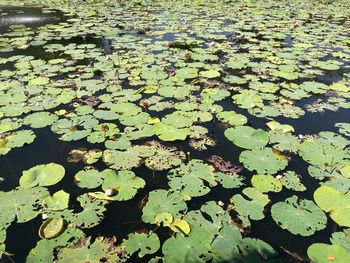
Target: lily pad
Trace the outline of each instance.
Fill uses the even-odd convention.
[[[113,241],[102,237],[97,237],[94,242],[90,242],[90,238],[82,238],[79,242],[79,246],[66,247],[60,250],[57,257],[59,262],[100,262],[104,260],[111,262],[117,262],[122,259],[117,256],[122,253],[121,249],[115,246]]]
[[[141,258],[148,254],[154,254],[160,247],[160,241],[157,235],[154,233],[147,234],[143,233],[132,233],[128,235],[127,239],[124,240],[122,244],[125,248],[128,255],[130,256],[137,252],[138,257]]]
[[[349,227],[350,225],[350,192],[343,194],[337,190],[331,187],[327,186],[320,186],[314,193],[314,198],[317,205],[323,210],[328,213],[333,220],[339,225]]]
[[[257,220],[262,220],[265,216],[263,212],[265,207],[270,201],[267,195],[264,194],[254,188],[245,188],[242,193],[247,197],[243,197],[241,194],[237,194],[232,197],[231,201],[233,205],[233,209],[238,213],[245,224],[249,224],[248,219]]]
[[[46,189],[42,187],[34,187],[32,188],[21,188],[7,192],[0,192],[0,208],[1,212],[0,217],[0,228],[8,226],[9,224],[17,218],[17,222],[21,223],[26,222],[36,217],[40,212],[37,207],[40,202],[42,198],[48,195],[48,193]]]
[[[255,129],[251,127],[247,126],[238,126],[240,127],[230,128],[225,131],[225,136],[230,140],[236,145],[242,148],[247,149],[260,149],[267,145],[269,138],[268,133],[264,131],[261,129]]]
[[[177,128],[171,125],[168,125],[164,123],[160,122],[155,124],[154,123],[153,130],[161,140],[166,141],[168,141],[185,140],[188,135],[190,134],[190,130],[187,128]]]
[[[288,162],[286,158],[280,157],[273,152],[271,148],[264,148],[262,149],[246,150],[241,153],[239,157],[240,162],[242,162],[245,168],[251,171],[256,171],[260,174],[274,174],[279,171],[284,169],[287,166]]]
[[[292,233],[296,235],[297,234],[304,236],[308,236],[312,235],[317,231],[321,230],[325,228],[327,224],[327,217],[320,208],[315,205],[312,201],[308,200],[299,200],[295,197],[290,197],[285,200],[285,202],[280,202],[276,203],[272,206],[271,211],[272,217],[281,228],[286,229]]]
[[[53,185],[57,183],[63,178],[65,174],[65,170],[64,167],[58,164],[54,163],[50,163],[48,164],[44,164],[35,166],[28,170],[23,172],[19,182],[20,186],[24,188],[29,188],[37,186],[48,186]]]
[[[54,252],[63,247],[67,247],[74,244],[76,241],[84,236],[84,233],[80,230],[76,228],[71,227],[67,227],[58,237],[50,239],[43,239],[37,242],[35,248],[31,249],[26,259],[26,262],[31,263],[41,263],[50,262],[54,256]]]
[[[42,204],[45,209],[56,211],[63,210],[67,208],[68,208],[70,194],[67,193],[63,190],[59,190],[61,191],[58,191],[51,196],[48,196],[44,198],[43,197]]]
[[[105,191],[108,189],[113,189],[117,194],[112,198],[115,200],[120,201],[132,199],[136,194],[139,189],[144,187],[146,183],[142,178],[136,176],[132,171],[127,171],[123,170],[118,172],[112,171],[107,173],[105,177],[101,188]]]
[[[58,236],[63,232],[64,228],[64,221],[61,217],[61,219],[49,219],[44,222],[41,226],[39,230],[39,234],[41,238],[51,239],[54,238]]]
[[[217,114],[216,117],[221,121],[229,123],[230,125],[237,126],[246,124],[248,120],[246,119],[248,118],[241,114],[237,114],[236,112],[232,111],[224,111]]]
[[[206,184],[213,186],[217,185],[215,178],[213,173],[214,169],[212,166],[205,164],[200,160],[193,159],[187,164],[182,164],[179,168],[171,170],[167,175],[169,180],[169,186],[173,189],[178,191],[187,199],[194,197],[201,196],[206,194],[211,190]]]
[[[211,245],[210,247],[211,240],[211,236],[204,228],[194,227],[188,236],[178,235],[176,237],[172,237],[166,240],[162,247],[162,251],[164,255],[164,260],[167,262],[199,262],[211,259]]]
[[[317,243],[313,244],[308,248],[307,253],[309,257],[313,262],[322,263],[327,263],[331,262],[340,263],[346,263],[348,260],[350,255],[346,249],[343,246],[339,245],[331,245],[320,243]]]
[[[181,196],[179,192],[170,192],[165,190],[159,189],[161,190],[154,190],[149,193],[148,202],[142,210],[142,220],[147,223],[156,223],[156,216],[160,214],[166,213],[170,213],[174,218],[179,218],[183,212],[187,210],[187,206],[185,202]]]
[[[280,181],[274,177],[270,175],[254,175],[251,180],[252,186],[258,190],[263,193],[270,192],[280,192],[282,189],[282,185]]]

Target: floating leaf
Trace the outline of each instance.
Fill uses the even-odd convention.
[[[162,223],[163,225],[164,226],[170,226],[170,225],[173,221],[173,217],[170,213],[166,212],[165,213],[157,214],[155,217],[155,223],[160,226]]]
[[[109,171],[105,176],[104,181],[102,185],[103,190],[109,189],[113,189],[116,191],[116,195],[112,197],[115,200],[120,201],[132,199],[136,194],[139,189],[144,187],[146,183],[142,178],[138,177],[131,171],[119,171],[117,172],[113,171]]]
[[[234,128],[230,128],[225,131],[225,136],[230,140],[236,145],[242,148],[247,149],[256,149],[263,148],[268,143],[269,139],[268,133],[260,129],[256,129],[246,126],[241,126]]]
[[[77,200],[80,204],[83,209],[80,213],[74,214],[74,218],[72,223],[82,228],[90,228],[94,226],[98,225],[103,218],[104,213],[106,209],[104,205],[106,204],[106,200],[94,200],[90,199],[88,195],[87,194],[83,194],[77,198]]]
[[[78,239],[83,237],[84,233],[80,230],[72,227],[67,227],[58,237],[50,239],[43,239],[38,241],[35,248],[31,249],[26,259],[26,262],[31,263],[44,263],[52,261],[54,255],[54,251],[63,247],[67,247],[75,243]]]
[[[337,245],[341,245],[347,249],[350,254],[350,236],[349,229],[345,229],[340,232],[333,232],[331,240],[332,244]]]
[[[101,185],[104,179],[103,174],[98,171],[94,169],[86,169],[81,171],[80,171],[76,174],[74,178],[76,182],[77,182],[79,187],[84,188],[92,189],[97,187]]]
[[[248,118],[241,114],[237,114],[236,112],[232,111],[224,111],[217,114],[216,117],[221,121],[229,123],[230,125],[237,126],[246,124],[248,120],[246,119]]]
[[[141,165],[142,159],[139,155],[129,148],[127,151],[107,150],[106,149],[103,153],[103,161],[110,165],[111,168],[118,170],[125,170],[130,169],[133,167],[137,167]]]
[[[331,187],[327,186],[320,186],[314,193],[314,198],[316,203],[321,209],[330,214],[330,216],[338,225],[343,226],[350,227],[350,192],[343,194],[337,190]]]
[[[271,148],[264,148],[262,149],[247,150],[242,152],[239,157],[241,163],[243,163],[244,167],[251,171],[255,170],[259,173],[264,174],[264,173],[269,174],[274,174],[279,171],[284,169],[288,165],[288,161],[280,158],[274,154]]]
[[[163,245],[162,250],[165,262],[199,262],[209,260],[211,257],[211,245],[210,247],[211,239],[211,235],[204,228],[194,227],[188,236],[178,235],[172,237],[166,240]]]
[[[206,78],[215,78],[220,77],[220,72],[216,70],[208,70],[206,71],[202,71],[200,72],[200,76]]]
[[[214,169],[212,166],[205,164],[200,160],[193,159],[187,164],[182,164],[179,168],[171,170],[168,174],[169,184],[172,189],[177,190],[187,198],[205,195],[210,191],[209,187],[205,185],[206,183],[213,187],[217,184],[213,173]]]
[[[49,83],[49,78],[45,77],[36,77],[38,78],[31,79],[28,83],[29,85],[38,86],[45,85]]]
[[[258,190],[263,193],[270,192],[280,192],[282,189],[282,185],[280,181],[274,177],[270,175],[254,175],[251,180],[252,186]]]
[[[143,214],[142,216],[142,220],[147,223],[156,223],[156,216],[160,214],[166,213],[170,213],[174,218],[179,218],[182,212],[184,212],[187,208],[186,204],[182,198],[179,192],[170,192],[165,190],[159,189],[161,190],[154,190],[149,193],[148,201],[146,205],[142,210]]]
[[[294,132],[294,128],[290,125],[286,124],[280,124],[279,122],[275,121],[269,121],[271,122],[267,122],[266,125],[272,130],[281,130],[285,133],[292,132]]]
[[[64,228],[64,221],[61,217],[60,219],[49,219],[44,222],[41,226],[39,230],[39,234],[41,238],[51,239],[56,237],[60,235],[63,232]]]
[[[309,236],[313,234],[317,231],[321,230],[325,228],[327,223],[327,219],[326,216],[320,208],[315,205],[312,201],[308,200],[299,200],[294,197],[290,197],[285,200],[285,202],[280,202],[276,203],[272,206],[271,211],[272,217],[280,227],[289,231],[294,234],[298,234],[304,236]]]
[[[264,208],[270,201],[267,195],[263,194],[259,191],[254,188],[245,188],[242,193],[247,197],[245,199],[241,194],[237,194],[233,196],[231,200],[233,204],[234,208],[233,209],[241,216],[243,220],[249,219],[256,220],[260,220],[265,217],[263,212]]]
[[[331,245],[320,243],[317,243],[313,244],[308,248],[307,253],[309,257],[313,262],[322,263],[327,263],[331,262],[340,263],[346,263],[348,260],[350,255],[346,249],[343,246],[339,245]]]
[[[48,193],[46,189],[42,187],[35,187],[33,188],[21,188],[7,192],[0,192],[0,208],[1,212],[0,217],[0,228],[4,227],[8,225],[17,218],[17,222],[21,223],[26,222],[36,217],[40,212],[37,207],[40,202],[42,198],[48,195]]]
[[[175,167],[181,164],[186,157],[184,152],[180,151],[177,151],[176,147],[167,147],[163,145],[156,141],[150,141],[152,142],[147,142],[146,145],[150,145],[148,146],[154,147],[155,151],[154,155],[148,157],[145,161],[145,165],[149,168],[153,170],[158,171],[169,169],[173,167]]]
[[[263,101],[256,91],[247,90],[243,90],[238,94],[232,96],[233,101],[240,107],[246,109],[250,109],[263,106]]]
[[[243,181],[244,179],[243,177],[237,174],[233,173],[228,173],[218,172],[214,174],[215,177],[217,182],[219,182],[222,186],[224,188],[229,189],[238,188],[244,185]]]
[[[56,211],[63,210],[67,208],[68,208],[70,194],[69,194],[62,190],[61,190],[59,191],[58,191],[51,196],[49,196],[45,197],[42,201],[42,204],[46,209]]]
[[[124,246],[127,253],[130,256],[137,252],[138,252],[138,257],[141,258],[148,254],[154,254],[160,247],[160,241],[157,235],[154,233],[147,234],[143,233],[132,233],[128,235],[127,239],[123,240],[122,246]]]
[[[26,188],[30,188],[38,185],[41,186],[48,186],[53,185],[57,183],[63,178],[65,174],[65,170],[64,167],[58,164],[54,163],[50,163],[48,164],[44,164],[35,166],[28,170],[25,171],[24,170],[19,183],[21,187]]]
[[[198,73],[198,70],[196,68],[184,67],[177,70],[176,71],[176,77],[178,77],[184,79],[189,79],[197,77]]]
[[[57,121],[58,119],[57,115],[52,114],[48,112],[41,112],[37,113],[34,113],[29,115],[24,118],[24,124],[29,125],[33,128],[42,128],[50,125]]]
[[[97,237],[93,243],[90,242],[90,238],[83,238],[79,241],[79,245],[70,247],[66,247],[61,249],[57,256],[59,262],[100,262],[104,260],[111,262],[117,262],[122,259],[117,256],[122,253],[121,248],[115,247],[113,241],[102,237]]]
[[[187,235],[189,234],[191,230],[189,224],[184,220],[179,219],[175,219],[169,226],[174,232],[179,232],[185,235]]]
[[[165,124],[161,122],[154,124],[153,129],[153,130],[158,136],[160,140],[166,141],[185,140],[188,135],[190,134],[190,130],[187,128],[181,128],[181,129],[174,127],[175,126]]]
[[[295,172],[291,171],[285,171],[287,172],[283,173],[283,177],[279,181],[283,184],[282,185],[289,189],[296,191],[305,191],[306,189],[306,187],[300,182],[300,178],[299,177]]]

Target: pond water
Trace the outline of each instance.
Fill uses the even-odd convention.
[[[0,7],[0,262],[89,262],[278,262],[347,262],[350,258],[349,218],[350,208],[350,151],[348,147],[350,132],[350,54],[348,2],[318,3],[303,1],[272,1],[242,2],[218,1],[214,3],[161,1],[157,4],[146,1],[130,1],[118,3],[86,3],[78,1],[71,3],[33,0],[24,5],[13,0]]]

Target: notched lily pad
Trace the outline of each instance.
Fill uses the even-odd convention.
[[[272,217],[280,227],[289,231],[294,234],[298,234],[304,236],[308,236],[312,235],[317,231],[321,230],[325,228],[327,223],[327,218],[323,211],[310,200],[299,200],[295,197],[290,197],[285,200],[285,202],[280,202],[276,203],[272,206],[271,211]]]
[[[50,163],[48,164],[44,164],[35,166],[28,170],[23,172],[19,182],[20,186],[24,188],[30,188],[38,185],[41,186],[49,186],[53,185],[57,183],[63,178],[65,174],[65,170],[64,167],[58,164],[54,163]]]

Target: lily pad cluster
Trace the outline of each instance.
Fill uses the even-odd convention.
[[[0,20],[5,22],[12,13],[24,14],[34,6],[44,14],[61,14],[61,20],[36,27],[28,20],[16,24],[0,26],[0,162],[5,166],[22,158],[32,163],[30,167],[15,163],[22,176],[14,170],[0,176],[0,257],[17,257],[17,251],[8,251],[7,234],[14,224],[40,222],[36,245],[25,253],[27,262],[133,262],[137,259],[152,262],[281,262],[285,257],[299,253],[313,262],[346,262],[350,252],[349,230],[350,206],[350,125],[348,120],[350,105],[350,55],[348,2],[344,0],[328,1],[186,1],[73,1],[69,4],[54,0],[0,1],[14,6],[12,10],[0,5]],[[300,236],[311,244],[302,251],[283,253],[281,244],[264,242],[264,238],[257,238],[253,230],[258,220],[297,242]],[[109,217],[129,212],[133,211],[131,222],[123,222],[105,235]],[[329,223],[336,224],[329,244],[318,242]],[[45,161],[36,159],[36,147],[48,152]],[[52,161],[53,152],[63,155],[62,161]],[[7,185],[16,175],[19,179],[10,190]],[[57,150],[44,144],[45,139],[57,146]],[[124,233],[114,233],[126,225]]]

